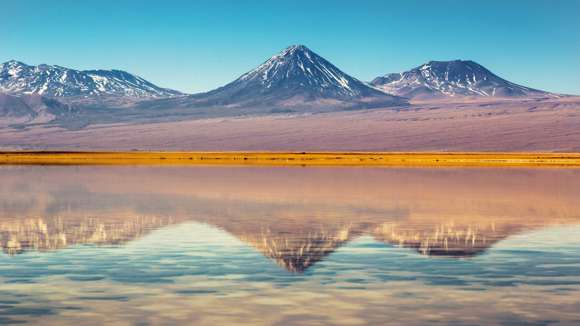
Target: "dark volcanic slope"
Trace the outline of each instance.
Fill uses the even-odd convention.
[[[484,67],[473,61],[454,60],[456,61],[433,61],[402,73],[394,73],[375,78],[370,84],[391,94],[409,98],[427,98],[466,96],[487,97],[516,97],[553,95],[549,93],[515,84],[499,77]]]
[[[76,112],[76,109],[67,104],[65,104],[53,99],[38,95],[23,95],[17,96],[1,93],[0,94],[0,118],[11,119],[15,122],[21,122],[38,123],[50,121],[58,117],[72,115]]]
[[[332,64],[303,45],[295,45],[287,48],[258,67],[230,83],[213,91],[173,100],[159,101],[148,103],[148,107],[203,107],[252,108],[260,107],[275,110],[297,109],[302,110],[326,108],[334,109],[383,107],[404,104],[404,100],[377,90],[358,80],[344,73]]]
[[[54,65],[46,65],[32,66],[13,60],[0,65],[0,91],[16,95],[31,94],[54,97],[105,96],[121,96],[135,98],[155,98],[176,96],[182,94],[177,91],[159,87],[142,78],[120,70],[89,70],[81,71]]]

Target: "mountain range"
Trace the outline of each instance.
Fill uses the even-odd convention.
[[[142,78],[121,70],[76,70],[54,65],[43,64],[36,66],[32,66],[13,60],[0,65],[0,91],[13,94],[31,94],[62,98],[71,97],[114,96],[140,98],[155,98],[182,95],[177,91],[159,87]]]
[[[361,81],[347,74],[322,57],[303,45],[293,45],[276,54],[256,68],[244,74],[232,82],[209,92],[190,95],[156,85],[140,77],[121,70],[76,70],[54,65],[31,66],[15,60],[0,64],[0,118],[17,118],[24,123],[43,123],[50,122],[80,127],[95,123],[160,121],[215,117],[283,113],[311,113],[376,108],[398,107],[403,108],[409,105],[409,100],[420,99],[476,97],[548,97],[554,94],[515,84],[499,77],[474,61],[432,61],[406,72],[390,74],[375,78],[371,83]]]

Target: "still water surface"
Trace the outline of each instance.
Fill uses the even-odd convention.
[[[580,324],[580,170],[550,169],[451,169],[175,167],[21,167],[0,167],[0,324],[29,323],[46,325],[137,324],[279,325],[444,324]]]

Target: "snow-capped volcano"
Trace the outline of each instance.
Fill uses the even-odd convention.
[[[262,93],[276,92],[282,90],[297,91],[314,97],[319,96],[342,98],[350,98],[376,94],[373,90],[363,83],[339,70],[338,68],[303,45],[294,45],[287,48],[280,53],[272,57],[255,69],[243,75],[237,80],[225,86],[229,88],[239,88],[260,87]]]
[[[273,109],[295,108],[299,109],[315,109],[323,107],[342,108],[364,108],[396,105],[405,103],[404,99],[386,94],[344,73],[332,64],[303,45],[294,45],[285,49],[256,68],[244,74],[234,81],[222,87],[206,93],[192,95],[180,103],[182,106],[201,107],[212,107],[216,106],[233,108],[238,107],[267,107]]]
[[[177,91],[159,87],[142,78],[120,70],[89,70],[81,71],[54,65],[45,65],[31,66],[15,60],[0,64],[0,91],[11,94],[32,94],[53,97],[115,96],[138,98],[155,98],[182,95]]]
[[[485,97],[513,97],[550,95],[550,93],[522,86],[508,81],[499,77],[484,67],[473,61],[454,60],[456,61],[431,61],[406,72],[389,74],[374,79],[371,84],[388,93],[409,98],[422,98],[468,96]]]

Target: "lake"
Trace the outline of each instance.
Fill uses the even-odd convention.
[[[52,325],[132,324],[266,325],[463,324],[580,324],[580,169],[534,168],[377,168],[82,166],[0,166],[0,324],[21,323]]]

